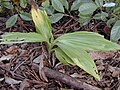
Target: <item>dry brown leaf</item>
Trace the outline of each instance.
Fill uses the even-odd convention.
[[[10,77],[5,76],[5,82],[12,85],[14,84],[18,84],[22,82],[23,81],[19,81],[14,79]]]
[[[0,82],[4,80],[4,78],[0,78]]]
[[[10,47],[6,50],[7,52],[12,54],[16,54],[18,49],[18,46],[12,46]]]
[[[118,88],[117,90],[120,90],[120,84]]]
[[[75,90],[73,89],[72,89],[60,88],[60,90]]]
[[[39,64],[40,62],[43,58],[42,59],[43,55],[41,55],[39,56],[33,60],[33,62]]]
[[[22,83],[21,81],[20,88],[19,90],[25,90],[23,89],[30,86],[30,85],[27,81],[27,79],[24,79]]]
[[[86,83],[82,83],[85,85],[90,87],[90,90],[103,90],[101,89],[96,87],[88,84]]]
[[[43,55],[41,55],[41,58],[39,66],[39,72],[40,78],[44,81],[48,82],[48,80],[44,73],[45,72],[41,69],[44,67],[43,60]]]
[[[108,69],[112,72],[112,76],[115,77],[119,77],[120,75],[120,68],[116,67],[108,66]]]
[[[113,58],[115,54],[117,51],[105,51],[107,52],[99,51],[95,51],[97,52],[90,51],[89,53],[91,57],[95,60],[100,59],[109,59]]]
[[[79,73],[75,73],[69,76],[77,78],[82,78],[82,75],[78,74]]]
[[[0,62],[5,60],[9,60],[15,56],[13,55],[6,55],[8,56],[3,56],[0,58]]]

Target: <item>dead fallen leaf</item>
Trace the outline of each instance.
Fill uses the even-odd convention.
[[[60,88],[60,90],[75,90],[73,89],[72,89]]]
[[[78,74],[79,73],[75,73],[69,76],[77,78],[82,78],[82,75]]]
[[[113,59],[113,60],[120,61],[120,57],[118,58]]]
[[[0,78],[0,82],[4,80],[4,78]]]
[[[33,86],[38,88],[42,87],[46,87],[47,85],[48,84],[44,82],[39,80],[40,81],[34,80],[27,80],[30,84],[31,85],[35,85]]]
[[[88,84],[86,83],[82,83],[85,85],[90,87],[90,90],[103,90],[101,89],[96,87]]]
[[[102,65],[98,65],[100,66],[97,66],[98,70],[102,70],[101,71],[105,69],[106,68]]]
[[[25,90],[23,89],[30,86],[30,85],[27,80],[28,79],[24,79],[22,83],[21,81],[20,88],[19,90]]]
[[[96,64],[99,65],[104,65],[103,60],[96,60]]]
[[[101,51],[103,52],[99,51],[95,51],[97,52],[90,51],[89,53],[91,57],[95,60],[100,59],[109,59],[114,57],[112,56],[114,56],[116,51],[107,51],[105,52]]]
[[[59,72],[64,73],[65,73],[65,70],[64,69],[60,69]]]
[[[3,56],[0,58],[0,62],[5,60],[9,60],[15,56],[13,55],[6,55],[8,56]]]
[[[27,51],[22,49],[18,49],[18,51],[20,54],[20,56],[23,56],[28,53]]]
[[[41,55],[39,56],[33,60],[34,63],[39,64],[42,59],[43,59],[43,55]]]
[[[115,77],[119,77],[120,75],[120,68],[116,67],[113,67],[109,65],[108,68],[112,73],[112,76]]]
[[[43,60],[43,54],[42,56],[41,54],[42,58],[40,61],[39,68],[39,72],[40,78],[44,81],[48,82],[48,81],[47,77],[46,77],[44,72],[42,68],[44,67]]]
[[[117,77],[120,76],[120,71],[114,71],[112,74],[113,77]]]
[[[108,68],[111,72],[116,71],[116,70],[120,71],[120,68],[117,67],[113,67],[109,65]]]
[[[5,76],[5,82],[12,85],[14,84],[18,84],[22,82],[23,81],[19,81],[14,79],[10,77]]]
[[[12,54],[16,54],[18,49],[18,46],[12,46],[10,47],[6,50],[7,52]]]
[[[120,90],[120,84],[118,88],[117,90]]]

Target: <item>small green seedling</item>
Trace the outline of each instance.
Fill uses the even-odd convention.
[[[97,79],[100,80],[99,74],[95,64],[93,60],[87,52],[88,51],[92,50],[93,51],[97,51],[104,50],[108,51],[109,50],[119,50],[120,48],[120,46],[116,44],[104,39],[104,37],[96,33],[92,32],[88,32],[82,31],[70,33],[64,34],[59,37],[56,39],[55,40],[52,33],[52,29],[51,24],[47,15],[45,11],[40,9],[33,5],[32,4],[31,15],[32,13],[32,18],[36,28],[36,32],[23,33],[17,32],[13,32],[7,33],[2,35],[2,39],[0,39],[0,44],[12,44],[17,43],[34,42],[46,42],[47,44],[49,54],[53,53],[54,52],[57,59],[62,63],[68,65],[76,65],[78,66],[85,71],[90,74]]]
[[[27,6],[28,2],[25,0],[11,0],[13,1],[7,0],[1,0],[0,3],[0,11],[3,10],[1,11],[6,11],[1,9],[5,9],[4,8],[11,10],[12,14],[13,14],[6,22],[6,28],[10,28],[15,25],[16,22],[20,19],[27,21],[31,21],[32,19],[31,15],[29,14],[31,13],[24,12],[23,8],[24,10]]]

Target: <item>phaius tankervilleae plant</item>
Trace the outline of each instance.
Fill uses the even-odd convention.
[[[59,37],[56,39],[55,40],[52,33],[52,29],[51,24],[45,11],[40,9],[33,5],[32,4],[31,15],[32,13],[32,18],[36,28],[36,32],[23,33],[17,32],[12,32],[4,34],[3,34],[1,39],[0,40],[1,41],[0,44],[11,44],[15,43],[32,42],[46,42],[48,46],[48,49],[49,53],[54,52],[56,56],[57,59],[62,63],[68,65],[68,64],[75,65],[79,66],[81,68],[85,71],[93,76],[97,79],[100,80],[96,66],[94,62],[90,56],[87,52],[87,51],[94,50],[92,51],[109,50],[115,50],[120,49],[120,46],[116,44],[104,39],[103,36],[100,35],[96,33],[91,32],[87,32],[83,31],[70,33],[64,34]],[[53,47],[56,46],[58,47]]]

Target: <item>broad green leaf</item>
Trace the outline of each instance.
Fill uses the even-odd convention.
[[[99,13],[93,16],[95,17],[92,18],[97,19],[99,19],[104,21],[104,19],[105,21],[107,16],[108,18],[108,13],[104,12],[100,12],[102,13]]]
[[[64,12],[64,8],[62,4],[59,0],[52,0],[51,3],[52,1],[52,5],[57,11],[65,13]]]
[[[63,5],[63,7],[64,5],[67,10],[69,9],[68,1],[66,0],[60,0],[60,1]]]
[[[88,50],[86,51],[91,50],[96,51],[105,50],[105,51],[112,50],[119,50],[120,48],[120,46],[112,42],[105,39],[104,38],[104,37],[96,33],[92,32],[89,32],[82,31],[78,32],[70,33],[62,35],[56,39],[54,43],[58,45],[58,46],[62,44],[63,45],[71,46],[72,47],[76,47],[74,48],[79,49]]]
[[[71,11],[76,10],[80,7],[81,1],[82,0],[75,0],[72,5],[71,7]]]
[[[85,25],[89,23],[91,19],[91,15],[87,14],[89,15],[85,15],[79,14],[79,18],[80,16],[79,21],[82,25]]]
[[[101,13],[98,13],[94,15],[93,18],[94,19],[101,19]]]
[[[111,18],[107,21],[107,25],[110,26],[116,22],[116,18]]]
[[[4,7],[8,9],[13,9],[13,6],[10,2],[6,1],[7,2],[2,2]]]
[[[101,12],[101,20],[105,21],[106,19],[107,16],[108,18],[108,13],[104,12]]]
[[[56,48],[55,50],[55,54],[58,60],[62,63],[68,65],[70,64],[75,65],[73,61],[69,58],[70,57],[66,55],[60,48]]]
[[[79,12],[82,14],[84,14],[84,15],[93,13],[98,7],[97,8],[96,4],[92,3],[86,3],[82,4],[79,8]]]
[[[50,6],[50,2],[51,1],[47,0],[43,2],[42,1],[42,5],[45,9],[46,8]]]
[[[87,18],[79,18],[79,22],[83,25],[85,25],[89,23],[91,19],[90,17],[85,17]]]
[[[30,21],[32,20],[31,14],[26,12],[22,12],[21,14],[20,12],[20,16],[23,20]]]
[[[79,9],[80,5],[82,5],[84,3],[90,3],[94,1],[91,0],[74,0],[74,1],[71,7],[71,11]]]
[[[22,8],[26,8],[27,5],[27,1],[25,0],[20,0],[20,5]]]
[[[46,8],[46,11],[48,15],[52,15],[53,14],[55,10],[52,6],[53,5],[49,6],[50,7]]]
[[[52,14],[54,15],[50,16],[50,19],[51,23],[55,23],[59,21],[64,15],[65,14],[59,13],[55,13],[57,14]]]
[[[112,28],[110,38],[112,41],[118,41],[120,38],[120,20],[116,21],[116,22]]]
[[[103,0],[95,0],[95,4],[96,3],[98,7],[102,7],[103,5]]]
[[[14,26],[17,21],[18,17],[17,13],[16,15],[11,16],[6,22],[6,28],[9,28],[13,26],[13,24]]]
[[[46,12],[41,10],[38,8],[37,9],[33,6],[31,10],[32,18],[35,24],[37,32],[41,34],[47,41],[49,44],[50,39],[53,37],[52,34],[52,29],[51,24]]]
[[[31,42],[40,42],[47,41],[42,37],[43,36],[37,33],[32,32],[28,33],[12,32],[11,33],[7,33],[2,35],[1,37],[3,38],[1,39],[0,40],[1,41],[0,44],[11,44],[18,43]]]
[[[79,18],[79,22],[83,25],[85,25],[89,23],[90,21],[90,17],[85,17],[87,18]]]
[[[96,79],[100,80],[96,66],[94,62],[87,52],[86,51],[81,49],[77,49],[68,45],[60,44],[57,46],[68,56],[69,56],[70,59],[69,60],[71,59],[75,64],[84,70],[88,73],[95,77]]]

